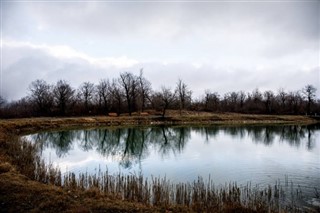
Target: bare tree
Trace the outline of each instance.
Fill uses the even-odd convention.
[[[280,106],[280,110],[281,112],[285,112],[286,108],[286,104],[287,100],[288,99],[287,94],[284,90],[285,89],[281,88],[278,91],[277,99],[278,99]]]
[[[227,111],[232,111],[232,112],[236,111],[237,107],[238,99],[238,93],[234,92],[230,92],[226,94],[225,95],[223,100],[225,109],[229,110]]]
[[[0,108],[2,108],[2,107],[6,102],[6,101],[0,94]]]
[[[175,93],[172,92],[171,89],[164,87],[162,87],[161,92],[156,95],[160,98],[160,106],[162,109],[162,117],[165,117],[166,110],[169,108],[174,101],[175,99]]]
[[[302,92],[307,102],[306,111],[307,109],[307,114],[310,114],[311,112],[311,106],[315,101],[316,88],[312,85],[307,85],[303,88]]]
[[[251,96],[254,102],[262,102],[262,93],[258,90],[260,89],[254,89],[256,90],[252,91],[252,96]]]
[[[241,111],[243,109],[245,101],[246,101],[246,95],[244,91],[240,91],[238,92],[239,104],[239,110]]]
[[[72,103],[74,96],[74,92],[75,92],[67,82],[63,80],[59,80],[55,86],[53,90],[53,92],[54,100],[58,108],[60,116],[61,115],[65,115],[68,109]]]
[[[30,95],[18,101],[14,101],[4,104],[3,98],[0,95],[0,116],[8,118],[17,117],[40,116],[54,114],[66,116],[93,112],[106,114],[111,111],[115,112],[119,115],[123,112],[127,112],[131,115],[135,111],[143,112],[148,106],[161,112],[161,116],[165,118],[165,114],[168,109],[179,109],[180,115],[184,109],[197,110],[228,112],[259,113],[287,113],[289,114],[318,113],[320,109],[320,100],[316,98],[316,88],[311,85],[306,85],[301,91],[290,91],[286,92],[280,88],[276,94],[272,91],[265,91],[261,92],[257,89],[248,93],[241,91],[233,91],[226,94],[221,98],[217,92],[211,92],[207,89],[203,97],[192,100],[192,92],[184,82],[179,78],[173,90],[163,87],[157,92],[153,92],[151,84],[143,75],[142,68],[138,76],[128,72],[121,73],[119,77],[111,80],[101,80],[97,86],[89,82],[84,82],[79,88],[77,93],[66,81],[62,80],[58,81],[55,86],[51,86],[43,80],[36,80],[31,83],[29,87]]]
[[[39,79],[34,81],[30,84],[29,89],[31,93],[30,97],[32,102],[35,104],[36,108],[36,113],[38,113],[40,115],[44,115],[50,112],[53,105],[52,87],[45,81],[43,80],[39,80]]]
[[[247,110],[248,112],[257,113],[262,113],[264,108],[263,107],[263,96],[259,89],[254,89],[251,94],[249,93],[248,93]]]
[[[6,100],[0,95],[0,117],[3,117],[4,115],[5,114],[3,109],[6,104]]]
[[[211,90],[205,90],[204,105],[204,110],[209,111],[217,111],[219,107],[220,101],[220,97],[218,93],[216,92],[212,93],[212,92],[209,91]]]
[[[192,91],[188,89],[188,86],[180,79],[179,79],[176,85],[175,93],[177,94],[179,102],[179,105],[180,115],[182,114],[182,110],[184,110],[186,106],[187,103],[191,104],[191,99]]]
[[[25,97],[24,97],[20,99],[21,100],[10,102],[12,103],[8,103],[8,105],[5,109],[4,117],[8,117],[6,118],[13,117],[28,117],[33,116],[33,109],[32,111],[33,104],[31,103],[29,98]]]
[[[113,79],[112,84],[110,88],[110,91],[112,103],[112,107],[115,111],[116,109],[117,114],[120,115],[122,106],[123,99],[123,95],[120,87],[119,82],[118,80]]]
[[[143,69],[141,69],[140,72],[140,74],[138,78],[138,82],[139,98],[139,102],[141,111],[143,112],[146,106],[146,102],[150,99],[150,94],[152,89],[151,88],[151,84],[143,75]]]
[[[131,116],[132,112],[135,110],[138,85],[137,82],[138,82],[136,77],[131,73],[127,72],[123,73],[121,73],[120,76],[119,82],[122,87],[123,88],[127,104],[128,110],[129,115]]]
[[[90,113],[91,109],[91,106],[94,95],[95,89],[94,84],[89,82],[85,82],[80,86],[79,91],[79,95],[84,104],[84,107],[85,113]]]
[[[289,92],[288,96],[288,100],[290,108],[290,113],[293,114],[300,114],[301,112],[302,105],[303,101],[303,99],[299,91],[293,92],[294,91],[290,92]]]
[[[264,100],[266,113],[271,113],[273,109],[274,95],[275,94],[271,91],[265,91],[263,97],[264,95]]]
[[[109,80],[103,79],[105,80],[100,80],[100,81],[96,88],[98,97],[98,101],[99,107],[103,113],[108,113],[110,107],[109,103],[111,88],[110,90],[110,85]]]

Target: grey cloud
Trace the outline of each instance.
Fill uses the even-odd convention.
[[[210,28],[214,32],[218,33],[220,29],[226,30],[230,29],[239,31],[258,30],[267,36],[279,36],[283,35],[309,39],[319,39],[319,8],[320,2],[315,1],[313,2],[249,2],[245,3],[229,2],[164,2],[160,3],[150,2],[86,2],[70,3],[66,2],[52,3],[30,3],[28,10],[38,22],[43,22],[55,27],[79,31],[83,33],[96,34],[104,36],[108,35],[123,36],[154,36],[154,32],[159,27],[164,31],[169,30],[173,31],[170,35],[175,36],[175,33],[179,36],[192,33],[200,28]]]
[[[258,57],[279,58],[308,49],[319,52],[320,24],[319,1],[307,2],[285,2],[274,2],[163,2],[60,2],[42,3],[44,2],[28,3],[24,9],[21,5],[16,9],[22,11],[36,25],[43,25],[55,36],[49,35],[50,39],[64,41],[65,37],[73,37],[79,44],[88,38],[92,40],[99,39],[111,42],[118,43],[119,49],[130,49],[126,52],[132,52],[131,45],[141,43],[150,46],[154,43],[160,43],[170,47],[179,44],[187,46],[189,39],[193,42],[193,46],[210,49],[211,54],[242,54],[242,49],[248,49],[251,53],[246,57]],[[19,20],[8,20],[8,26],[18,24]],[[199,57],[202,52],[195,52],[195,57]],[[24,29],[27,36],[30,29]],[[135,50],[135,54],[139,54],[139,50]],[[145,49],[142,57],[146,56]],[[172,53],[178,54],[179,50]],[[20,23],[24,23],[23,17]],[[221,53],[219,49],[224,49]],[[35,33],[34,37],[39,36]]]
[[[233,91],[242,91],[250,92],[257,88],[264,90],[271,90],[275,92],[280,88],[292,91],[301,90],[306,84],[312,84],[318,88],[317,96],[320,97],[319,79],[320,67],[313,68],[307,72],[298,69],[292,70],[291,67],[286,69],[281,68],[261,71],[241,69],[222,69],[207,65],[197,68],[189,64],[170,64],[166,65],[155,63],[139,64],[139,66],[143,66],[145,75],[152,82],[153,88],[158,89],[165,85],[169,86],[173,89],[178,79],[180,78],[184,80],[194,92],[194,97],[200,97],[206,89],[222,94]],[[136,66],[134,70],[138,70]]]
[[[243,90],[250,91],[256,87],[277,90],[280,86],[290,90],[300,89],[303,85],[311,83],[316,86],[320,85],[319,72],[319,1],[283,2],[279,1],[265,2],[200,2],[168,3],[150,2],[34,2],[5,2],[3,10],[3,38],[43,43],[49,45],[56,44],[77,47],[85,53],[89,48],[83,44],[87,38],[96,42],[95,51],[103,53],[107,52],[109,57],[124,55],[135,58],[137,56],[140,63],[127,69],[110,68],[106,69],[99,68],[82,59],[76,58],[66,59],[56,58],[39,49],[28,47],[19,47],[3,50],[3,92],[7,97],[15,99],[24,95],[27,87],[31,81],[40,78],[53,83],[58,79],[66,79],[75,86],[86,80],[95,82],[102,78],[118,77],[119,72],[126,71],[137,72],[144,67],[146,77],[151,81],[155,89],[165,84],[173,87],[178,78],[184,79],[196,93],[200,94],[206,89],[223,93],[232,90]],[[202,66],[196,69],[192,64],[194,59],[200,61]],[[261,71],[255,70],[258,65],[268,65]],[[306,66],[309,71],[301,70],[304,65],[303,59],[307,59]],[[161,63],[167,59],[172,59],[166,66]],[[38,24],[45,31],[37,31]],[[238,68],[227,68],[231,65]],[[302,51],[308,53],[299,55]]]
[[[67,43],[76,46],[84,45],[86,40],[116,44],[119,48],[113,47],[116,54],[126,54],[148,56],[158,51],[154,49],[159,42],[163,48],[170,46],[175,47],[179,44],[186,47],[191,43],[198,52],[189,52],[199,58],[205,48],[209,49],[207,55],[222,54],[224,58],[233,53],[241,55],[244,49],[250,51],[246,57],[258,57],[278,58],[308,49],[319,52],[320,27],[319,26],[320,14],[319,10],[320,2],[282,2],[277,2],[161,2],[34,2],[22,3],[14,2],[5,4],[4,33],[4,38],[31,40],[35,42],[54,42],[62,44]],[[42,27],[47,31],[37,31],[37,26]],[[142,55],[137,48],[138,44],[142,46]],[[172,54],[180,54],[175,49]]]
[[[1,6],[2,6],[1,10],[2,20],[2,29],[1,29],[3,36],[4,37],[25,38],[26,36],[27,35],[32,33],[32,29],[26,24],[24,23],[31,21],[32,21],[27,11],[26,10],[26,4],[16,3],[12,2],[4,1]]]
[[[54,57],[48,54],[44,51],[40,49],[35,49],[31,47],[10,47],[4,46],[3,49],[4,58],[7,57],[12,59],[9,61],[4,60],[3,66],[2,75],[2,89],[1,93],[7,100],[16,100],[27,95],[28,93],[28,87],[33,80],[42,79],[52,84],[56,83],[58,80],[63,79],[68,81],[75,88],[85,81],[90,81],[97,83],[99,79],[116,76],[117,75],[111,67],[109,70],[104,70],[95,66],[84,60],[76,58],[64,59]],[[17,57],[8,57],[15,54]]]
[[[208,64],[198,68],[188,63],[171,63],[166,65],[159,63],[140,63],[128,68],[119,69],[114,67],[104,69],[98,68],[85,60],[77,58],[63,59],[54,57],[41,50],[26,46],[22,47],[5,47],[4,52],[9,55],[15,55],[16,52],[21,54],[9,63],[5,63],[2,75],[3,89],[2,94],[9,100],[15,100],[26,95],[28,86],[33,80],[39,79],[43,79],[52,84],[60,79],[64,79],[71,83],[72,86],[76,88],[84,81],[90,81],[97,84],[100,79],[118,77],[120,72],[128,71],[137,74],[142,67],[146,78],[150,80],[154,89],[159,89],[164,85],[174,88],[177,81],[180,78],[184,80],[194,92],[194,97],[200,97],[206,89],[216,91],[221,94],[232,91],[244,90],[245,91],[251,91],[257,87],[263,90],[268,89],[275,91],[281,87],[287,90],[298,90],[307,84],[312,84],[319,87],[319,77],[320,67],[315,67],[306,71],[296,69],[292,71],[291,67],[283,68],[274,68],[261,71],[243,69],[225,68],[217,68]],[[320,89],[318,87],[318,97],[320,97]]]

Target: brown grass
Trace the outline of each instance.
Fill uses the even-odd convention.
[[[183,111],[181,116],[178,111],[172,110],[168,110],[165,118],[156,115],[156,112],[152,111],[148,112],[148,116],[144,114],[139,117],[138,113],[133,113],[133,116],[121,116],[117,117],[111,116],[76,117],[69,117],[63,118],[55,117],[14,119],[0,119],[0,131],[8,133],[19,134],[35,131],[64,128],[87,127],[105,126],[152,125],[171,124],[175,125],[180,124],[201,124],[205,125],[210,124],[223,124],[232,125],[255,124],[304,124],[320,122],[307,116],[287,115],[254,115],[248,114],[226,113],[219,114],[217,113],[199,112],[189,111]]]

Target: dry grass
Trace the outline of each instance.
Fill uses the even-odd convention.
[[[160,210],[143,205],[143,204],[126,201],[112,197],[102,195],[99,190],[95,190],[92,186],[88,191],[77,187],[71,188],[62,187],[60,171],[50,165],[45,165],[38,155],[37,147],[26,141],[22,140],[15,136],[0,131],[0,135],[4,138],[0,142],[0,154],[1,158],[6,160],[0,162],[0,206],[1,212],[93,212],[99,212],[103,211],[114,212],[159,212]]]
[[[283,204],[285,194],[280,183],[272,187],[270,186],[265,189],[260,189],[256,186],[248,185],[244,187],[238,187],[236,183],[228,184],[220,188],[215,187],[213,181],[209,181],[205,182],[200,176],[197,181],[185,183],[172,184],[165,178],[153,178],[149,181],[140,175],[110,175],[106,172],[99,171],[96,175],[81,174],[77,177],[72,173],[65,175],[64,180],[63,187],[70,190],[80,189],[86,191],[86,193],[92,197],[106,196],[127,201],[141,203],[147,206],[153,206],[168,209],[179,207],[196,212],[225,212],[232,209],[236,209],[244,211],[261,212],[276,212],[280,211],[285,212],[298,212],[301,210],[293,203],[287,204]]]
[[[139,116],[138,113],[133,113],[133,116],[125,116],[125,115],[117,117],[104,116],[82,117],[75,117],[59,118],[55,117],[14,119],[0,119],[0,131],[14,133],[12,134],[17,134],[43,130],[65,128],[85,127],[108,126],[149,125],[172,124],[229,124],[276,124],[304,124],[320,122],[307,116],[287,115],[254,115],[248,114],[226,113],[221,114],[204,112],[187,111],[183,111],[181,116],[178,111],[172,110],[168,110],[167,116],[164,118],[156,115],[156,112],[148,112],[148,116],[143,115]]]

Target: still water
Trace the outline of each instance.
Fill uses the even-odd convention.
[[[59,167],[62,172],[87,173],[95,173],[99,170],[108,170],[109,174],[115,174],[120,172],[124,174],[142,174],[146,177],[165,177],[172,182],[178,182],[195,181],[200,175],[205,179],[211,178],[217,186],[236,181],[238,185],[245,185],[249,183],[263,187],[279,182],[292,184],[303,191],[307,203],[318,206],[317,192],[320,193],[320,125],[296,126],[260,126],[224,127],[220,126],[202,127],[170,127],[166,126],[126,128],[106,128],[79,130],[71,130],[55,132],[44,132],[26,136],[40,146],[41,154],[45,161]]]

